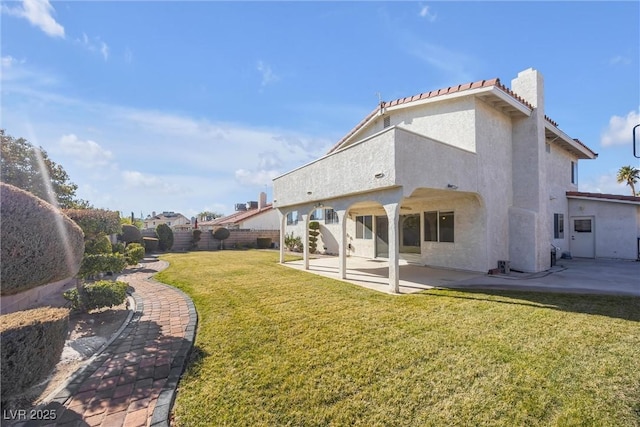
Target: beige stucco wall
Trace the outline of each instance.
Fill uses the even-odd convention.
[[[240,228],[244,229],[259,230],[279,230],[279,219],[277,211],[275,209],[271,209],[253,217],[247,219],[240,224]]]
[[[595,258],[609,258],[635,260],[637,256],[637,239],[640,235],[640,206],[636,204],[622,203],[613,201],[578,199],[572,198],[568,200],[570,217],[583,216],[593,216],[595,223]],[[568,223],[565,232],[570,238],[571,232]]]

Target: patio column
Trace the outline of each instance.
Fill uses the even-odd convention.
[[[309,242],[309,215],[310,214],[306,213],[301,215],[303,224],[304,224],[304,229],[302,238],[303,242],[303,255],[304,269],[309,271],[309,246],[308,248]]]
[[[282,265],[285,261],[285,240],[286,228],[285,230],[286,222],[286,215],[282,211],[278,209],[278,212],[280,224],[279,247],[279,261]]]
[[[342,279],[346,279],[346,264],[347,242],[346,235],[347,237],[346,228],[346,210],[336,210],[336,212],[340,226],[340,232],[338,237],[339,253],[339,277]]]
[[[389,280],[389,289],[391,293],[399,293],[399,232],[398,228],[400,209],[400,203],[391,203],[383,205],[388,217],[388,226],[389,266],[388,265],[389,272],[388,276]]]

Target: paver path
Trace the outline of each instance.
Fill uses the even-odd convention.
[[[55,410],[56,421],[30,421],[23,425],[56,426],[98,426],[109,427],[168,426],[168,418],[178,381],[182,373],[195,336],[197,316],[192,300],[181,291],[150,279],[151,275],[167,267],[167,262],[146,258],[142,268],[132,273],[119,276],[118,280],[127,281],[134,290],[132,294],[136,302],[136,308],[130,321],[117,338],[84,369],[76,374],[69,385],[57,395],[44,411]],[[40,416],[45,417],[48,412],[42,412]]]

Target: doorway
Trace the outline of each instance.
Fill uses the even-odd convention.
[[[570,249],[572,256],[586,258],[595,258],[595,221],[594,217],[590,216],[588,217],[572,217],[570,220]]]

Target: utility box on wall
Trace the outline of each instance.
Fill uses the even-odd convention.
[[[498,269],[501,274],[510,274],[510,261],[506,260],[499,260],[498,263]]]

